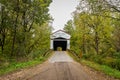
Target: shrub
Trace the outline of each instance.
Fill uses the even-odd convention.
[[[95,62],[96,62],[100,64],[102,64],[102,56],[100,55],[94,55],[90,58]]]
[[[83,58],[86,59],[90,59],[90,58],[92,54],[83,54]]]
[[[83,58],[86,59],[90,60],[91,61],[96,62],[100,64],[102,64],[102,56],[101,55],[91,54],[83,54]]]
[[[120,52],[115,52],[117,53],[113,53],[113,57],[116,58],[120,58]]]
[[[116,59],[112,66],[114,68],[118,70],[120,70],[120,59]]]
[[[120,70],[120,59],[116,59],[111,57],[105,57],[107,58],[103,58],[102,61],[104,65],[107,65],[118,70]]]

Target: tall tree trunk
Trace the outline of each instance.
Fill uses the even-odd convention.
[[[86,50],[85,47],[85,25],[83,28],[84,32],[83,33],[83,38],[82,42],[83,44],[82,46],[83,48],[82,47],[83,51],[82,53],[86,53],[85,50]]]
[[[5,39],[5,34],[2,35],[2,40],[1,44],[2,54],[4,53],[4,49]]]
[[[98,32],[96,30],[95,35],[95,49],[97,54],[99,54],[99,41]]]
[[[13,36],[12,43],[11,56],[13,56],[15,43],[16,41],[16,39],[17,27],[18,16],[19,16],[17,12],[17,15],[15,23]]]
[[[3,54],[4,53],[4,49],[5,39],[5,33],[4,20],[4,9],[5,9],[2,5],[1,8],[1,23],[0,32],[1,36],[0,43],[1,49]]]
[[[16,18],[14,24],[14,29],[12,42],[12,46],[11,53],[11,58],[14,54],[14,51],[16,39],[16,36],[18,24],[19,11],[19,0],[17,0],[16,11]]]

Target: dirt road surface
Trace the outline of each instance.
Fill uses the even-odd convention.
[[[43,69],[39,74],[35,75],[28,79],[31,80],[89,80],[89,79],[88,75],[84,72],[82,68],[79,64],[75,63],[74,62],[72,58],[68,56],[69,55],[65,52],[57,51],[49,60],[49,62],[47,66],[43,68]]]
[[[0,80],[116,80],[112,78],[109,78],[103,75],[104,74],[95,73],[95,71],[74,61],[67,53],[68,52],[61,51],[58,51],[54,52],[54,53],[49,60],[44,63],[28,69],[22,69],[21,71],[15,72],[11,74],[0,77]]]

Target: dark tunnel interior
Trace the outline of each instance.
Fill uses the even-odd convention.
[[[67,47],[67,40],[62,38],[61,40],[61,38],[57,39],[59,38],[55,39],[53,44],[54,50],[55,51],[57,51],[57,48],[60,47],[62,48],[62,51],[66,51]]]

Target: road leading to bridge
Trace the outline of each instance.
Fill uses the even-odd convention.
[[[73,60],[67,53],[68,52],[62,51],[58,51],[54,52],[54,53],[49,60],[42,64],[41,64],[29,69],[24,69],[22,70],[9,75],[1,77],[0,80],[90,80],[89,76],[87,74],[84,70],[82,66],[78,63]]]
[[[53,55],[49,60],[50,63],[61,62],[73,62],[73,59],[68,55],[66,51],[55,51]]]
[[[28,79],[31,80],[90,80],[88,75],[87,74],[83,69],[80,64],[77,63],[73,61],[73,59],[66,53],[68,52],[62,51],[56,51],[53,55],[48,61],[49,61],[48,64],[49,65],[44,66],[42,70],[43,71],[41,71],[36,75],[35,75]]]

